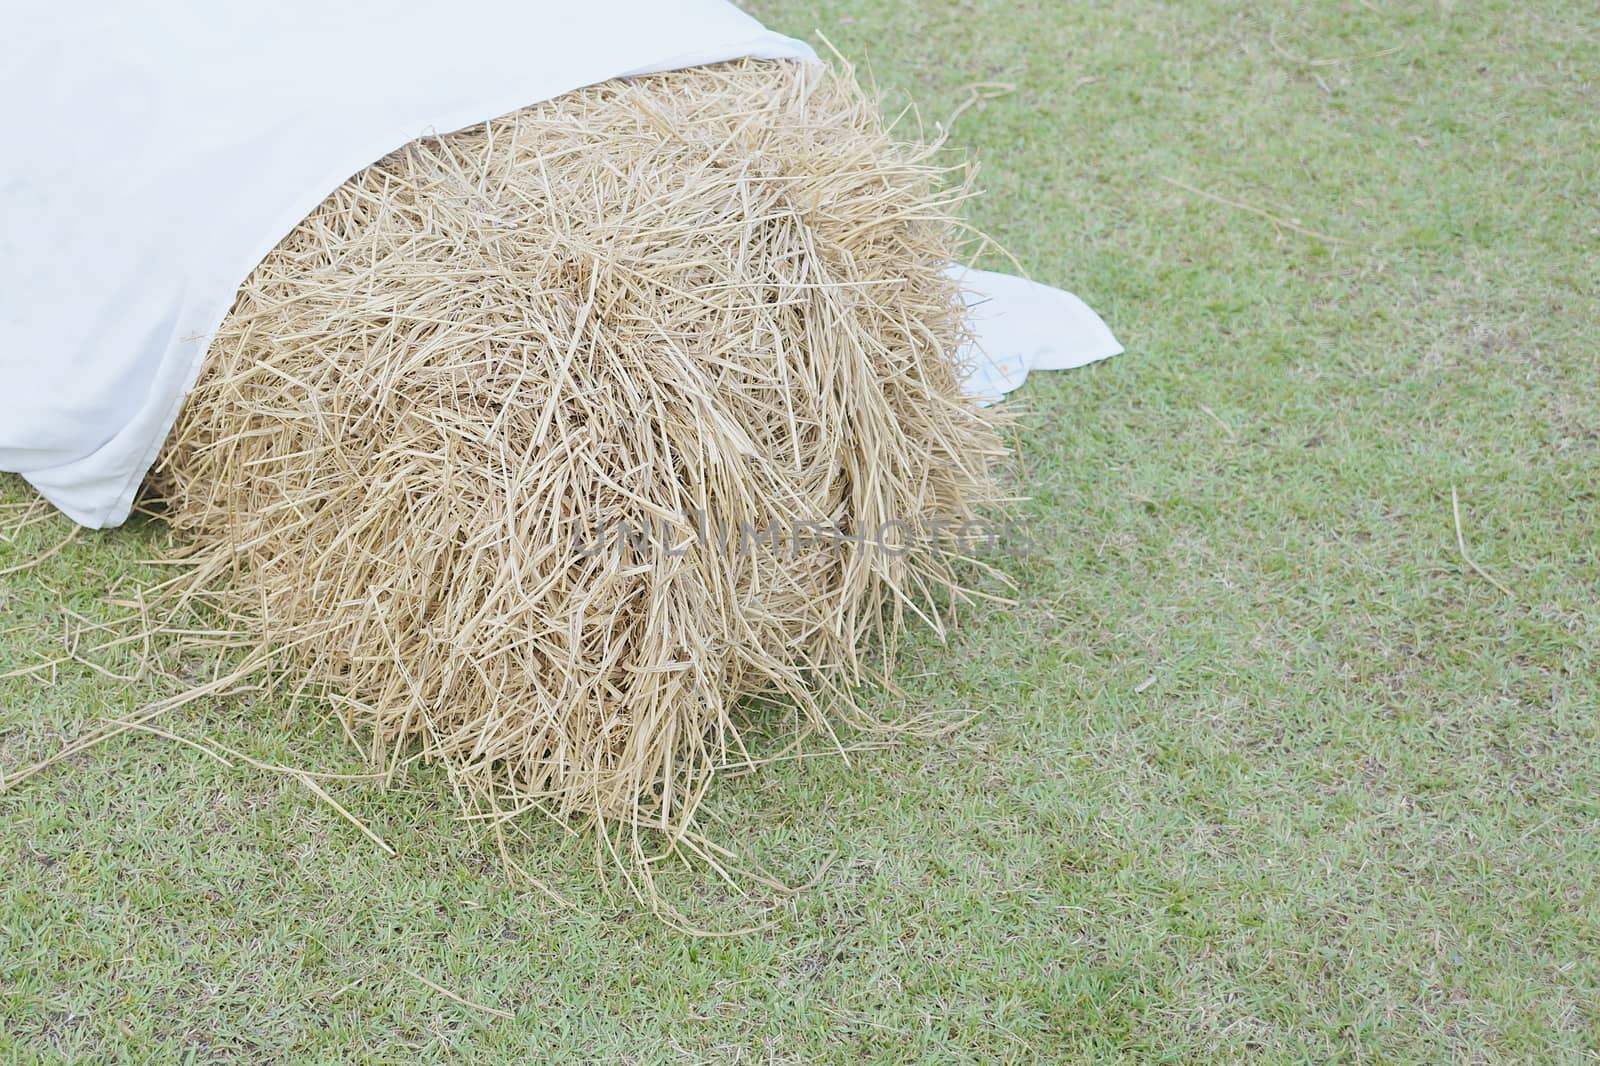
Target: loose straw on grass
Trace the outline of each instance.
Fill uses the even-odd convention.
[[[1468,552],[1463,531],[1459,500],[1456,485],[1451,485],[1452,510],[1458,549],[1462,559],[1470,569],[1509,598],[1515,600],[1515,595],[1512,590],[1479,565]]]
[[[1196,187],[1174,178],[1163,176],[1162,180],[1173,186],[1217,203],[1261,217],[1279,226],[1308,237],[1337,245],[1353,245],[1358,242],[1335,236],[1316,230],[1252,204],[1228,198]]]
[[[431,989],[464,1006],[508,1020],[516,1018],[514,1013],[480,1003],[459,994],[413,970],[403,969],[406,974]]]

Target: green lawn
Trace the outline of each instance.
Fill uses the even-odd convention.
[[[1105,315],[1130,350],[1108,364],[1031,381],[1021,442],[1035,538],[1003,562],[1021,586],[1016,606],[969,614],[949,646],[915,640],[901,678],[915,706],[985,712],[953,737],[780,766],[720,784],[709,801],[748,860],[807,890],[741,899],[692,872],[664,871],[661,884],[707,926],[774,923],[742,938],[690,939],[640,911],[581,839],[536,822],[517,856],[564,903],[506,877],[464,833],[442,780],[423,774],[398,793],[346,782],[328,788],[400,851],[391,859],[296,782],[144,734],[117,739],[0,797],[0,1061],[745,1062],[1590,1060],[1600,1053],[1600,206],[1600,21],[1581,4],[1349,1],[1333,4],[1022,0],[751,0],[776,28],[825,36],[930,125],[955,111],[974,83],[1010,82],[1016,90],[960,115],[953,142],[980,155],[985,193],[971,213],[1039,279],[1074,289]],[[33,569],[0,577],[0,674],[63,654],[63,611],[104,618],[103,597],[153,580],[159,525],[78,537]],[[104,714],[129,713],[161,686],[115,682],[69,663],[55,673],[0,680],[0,768],[29,763]],[[164,726],[275,762],[357,772],[361,763],[337,730],[305,715],[285,731],[283,701],[238,695],[180,711]],[[0,571],[49,550],[71,527],[53,516],[0,543]],[[24,514],[26,485],[0,479],[0,529]],[[1468,550],[1510,596],[1463,562],[1451,513],[1455,486]],[[510,1021],[451,1001],[420,978],[509,1013]]]

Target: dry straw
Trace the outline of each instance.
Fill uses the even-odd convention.
[[[459,133],[417,141],[349,179],[272,252],[243,285],[153,479],[188,563],[167,596],[211,603],[287,670],[322,690],[386,775],[419,758],[442,765],[470,817],[492,824],[528,811],[592,821],[626,868],[663,846],[716,862],[723,853],[695,831],[695,812],[718,770],[747,763],[752,698],[769,697],[764,730],[836,737],[836,724],[867,725],[850,692],[892,653],[895,634],[916,614],[938,625],[940,605],[960,598],[958,546],[943,533],[996,499],[991,467],[1002,450],[990,417],[961,396],[955,359],[965,329],[956,285],[945,274],[961,231],[953,211],[965,193],[923,148],[898,142],[849,72],[783,62],[749,61],[598,85]]]

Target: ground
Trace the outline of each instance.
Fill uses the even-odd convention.
[[[1019,443],[1033,536],[1000,556],[1019,586],[1014,606],[970,612],[948,645],[918,638],[899,673],[909,707],[982,713],[952,736],[766,768],[715,790],[721,837],[800,892],[741,899],[694,873],[667,870],[661,880],[707,926],[770,923],[741,937],[691,938],[642,913],[579,839],[541,822],[520,855],[555,898],[516,882],[462,831],[441,780],[424,775],[402,792],[337,782],[329,790],[400,851],[390,859],[294,780],[145,734],[117,739],[0,797],[0,1057],[18,1061],[930,1062],[1586,1060],[1600,1054],[1600,538],[1600,330],[1594,318],[1600,269],[1600,24],[1578,4],[1340,1],[1326,5],[985,0],[750,0],[765,21],[858,59],[894,106],[914,104],[930,130],[977,92],[1000,94],[959,114],[952,142],[983,162],[973,217],[1036,278],[1075,290],[1106,316],[1129,350],[1105,365],[1031,380]],[[62,654],[65,610],[99,618],[105,594],[149,582],[162,528],[149,522],[76,538],[32,568],[0,577],[0,675]],[[157,691],[70,665],[0,681],[0,766],[14,769],[103,715],[128,713]],[[336,727],[282,724],[282,701],[239,694],[179,711],[165,726],[276,763],[361,770]],[[0,572],[60,544],[70,525],[51,517],[0,543]],[[24,514],[27,486],[4,478],[0,506]],[[452,1001],[429,981],[512,1019]]]

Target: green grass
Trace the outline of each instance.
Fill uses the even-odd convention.
[[[788,766],[720,784],[711,801],[751,861],[809,889],[787,899],[737,900],[694,873],[665,872],[662,884],[705,922],[731,928],[776,905],[774,926],[742,938],[690,939],[637,912],[580,841],[539,823],[521,857],[570,907],[507,880],[461,830],[441,780],[423,775],[409,792],[346,784],[335,792],[401,852],[390,860],[297,784],[145,735],[116,740],[0,798],[0,1059],[22,1061],[595,1062],[1318,1061],[1592,1060],[1600,1051],[1600,495],[1600,283],[1600,26],[1577,5],[1551,2],[1266,4],[972,0],[757,0],[749,5],[779,29],[825,35],[930,122],[953,112],[973,82],[1012,82],[1017,91],[962,114],[953,140],[981,155],[986,192],[972,214],[1040,279],[1072,288],[1106,315],[1130,351],[1108,364],[1030,382],[1022,445],[1036,537],[1006,563],[1022,586],[1016,607],[971,613],[948,646],[916,642],[901,671],[916,705],[986,712],[957,736]],[[35,569],[0,579],[0,673],[60,653],[63,607],[92,616],[109,588],[147,582],[159,528],[147,524],[79,538]],[[156,690],[63,667],[55,682],[0,680],[0,765],[18,766],[105,713],[127,713]],[[357,757],[332,727],[283,729],[281,704],[241,695],[183,711],[167,724],[279,762],[356,770]],[[0,547],[0,569],[54,545],[70,528],[57,518]],[[1351,242],[1331,245],[1162,180],[1175,180]],[[1450,488],[1458,487],[1469,550],[1515,599],[1464,566],[1456,547]],[[406,971],[516,1014],[509,1022],[453,1003]],[[0,501],[24,500],[25,485],[5,479]]]

